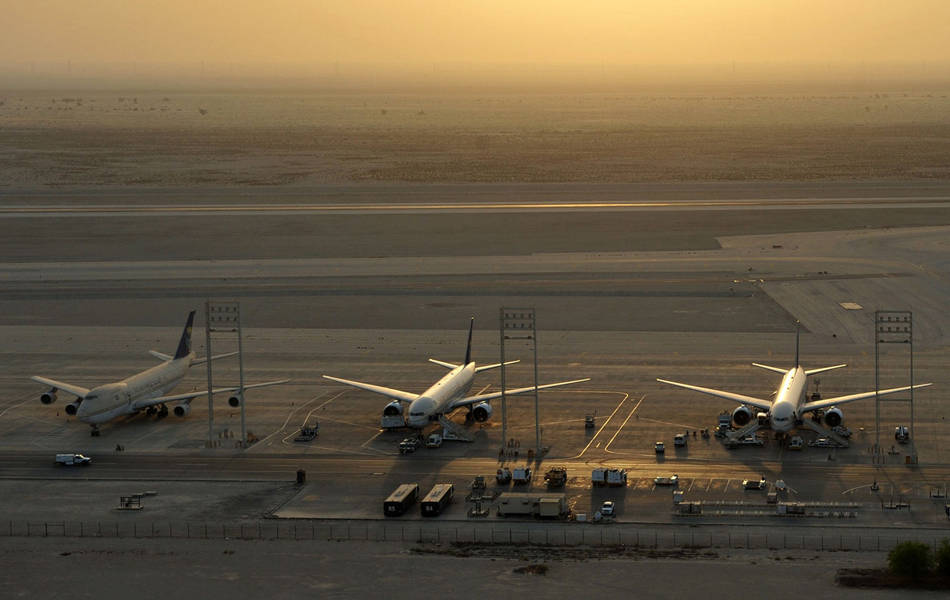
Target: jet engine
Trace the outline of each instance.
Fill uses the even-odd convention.
[[[824,419],[825,424],[833,428],[839,426],[843,421],[843,413],[838,407],[832,407],[825,412]]]
[[[56,401],[57,397],[56,389],[54,389],[44,393],[40,395],[40,399],[43,404],[51,404]]]
[[[72,416],[77,414],[78,410],[81,400],[77,400],[65,406],[65,410],[66,414]]]
[[[486,402],[482,402],[474,407],[472,410],[472,417],[478,422],[485,422],[492,416],[492,408],[490,404]]]
[[[235,395],[228,398],[228,404],[232,407],[239,407],[241,403],[241,399],[240,396]]]
[[[397,401],[395,401],[386,405],[383,412],[383,416],[399,416],[403,414],[403,409],[401,403]]]
[[[180,417],[185,417],[190,413],[191,407],[190,403],[182,403],[175,406],[173,410],[175,416]]]
[[[751,420],[753,415],[750,409],[743,405],[735,409],[732,414],[732,419],[736,426],[742,427],[748,424]]]

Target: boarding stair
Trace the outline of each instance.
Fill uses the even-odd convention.
[[[448,440],[468,442],[473,442],[474,439],[465,428],[456,423],[449,420],[444,416],[439,416],[439,422],[442,426],[442,436],[443,440]]]
[[[843,437],[824,427],[810,419],[805,418],[801,422],[801,426],[812,430],[819,434],[819,436],[826,437],[832,440],[842,448],[846,448],[849,447],[849,442]]]
[[[763,425],[754,419],[751,423],[740,429],[726,433],[727,441],[734,443],[750,435],[754,435]]]

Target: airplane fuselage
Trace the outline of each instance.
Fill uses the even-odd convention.
[[[115,383],[105,384],[92,389],[81,402],[76,413],[79,420],[94,425],[104,423],[120,416],[137,412],[135,406],[138,401],[161,397],[180,383],[195,357],[195,353],[190,353],[186,356],[165,362]]]
[[[798,366],[786,372],[776,393],[775,399],[769,412],[770,425],[773,430],[779,432],[787,432],[795,428],[797,422],[801,416],[801,408],[806,401],[807,376],[802,366]]]
[[[475,372],[475,363],[468,363],[454,368],[410,403],[407,424],[414,428],[422,428],[439,416],[445,413],[452,402],[466,396],[473,385]]]

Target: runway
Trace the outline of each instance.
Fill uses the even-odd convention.
[[[899,197],[813,198],[804,199],[782,198],[621,202],[599,202],[595,200],[584,202],[498,202],[490,201],[474,203],[459,202],[441,203],[437,202],[417,203],[390,202],[381,204],[352,202],[344,204],[276,203],[259,203],[221,204],[205,202],[189,205],[183,203],[139,205],[127,204],[99,204],[92,206],[62,205],[0,205],[0,218],[57,217],[174,217],[225,215],[231,216],[336,214],[341,215],[366,214],[461,214],[484,213],[562,213],[608,211],[707,210],[719,211],[772,210],[800,210],[804,208],[827,210],[846,208],[857,210],[870,209],[950,208],[950,196],[930,196],[924,197],[906,196]]]

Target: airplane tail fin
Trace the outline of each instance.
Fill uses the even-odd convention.
[[[472,335],[474,323],[474,315],[471,319],[466,352],[465,359],[463,364],[466,365],[471,362],[471,355]]]
[[[800,321],[796,320],[796,338],[795,357],[795,361],[794,366],[796,367],[800,366],[800,355],[799,351],[800,347]]]
[[[188,355],[191,351],[191,337],[193,324],[195,315],[195,311],[191,311],[189,315],[181,336],[176,352],[173,358],[176,359],[182,358]]]

